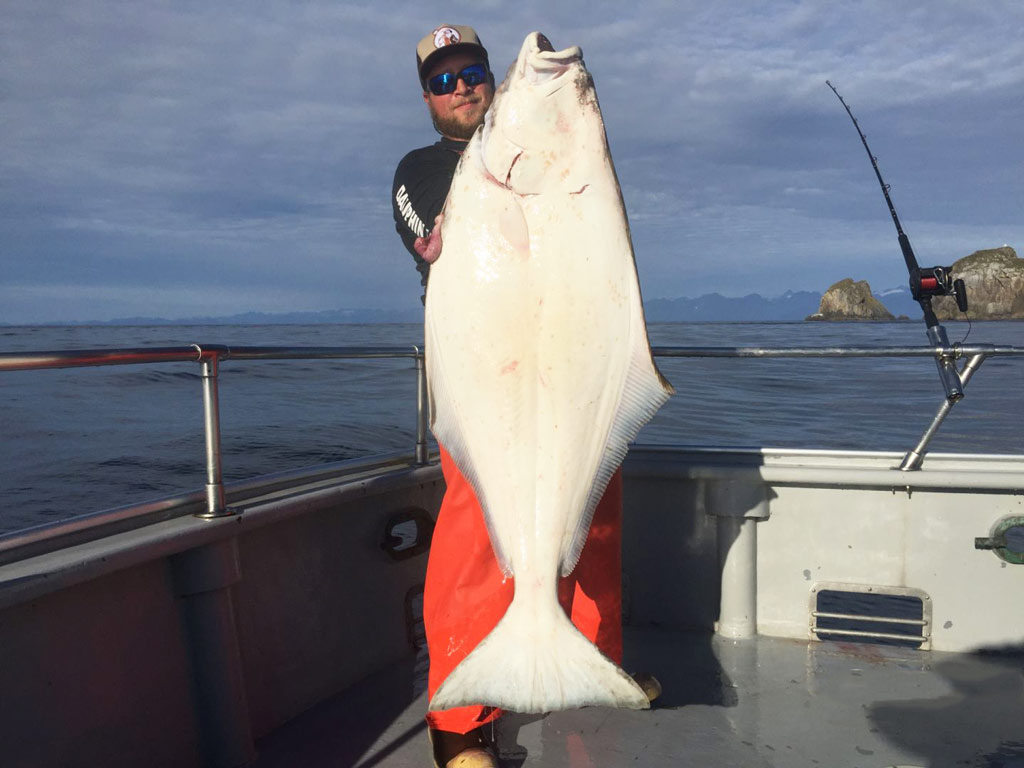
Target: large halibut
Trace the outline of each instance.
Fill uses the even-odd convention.
[[[594,88],[577,46],[556,52],[544,36],[532,32],[498,91],[484,124],[471,139],[455,174],[442,222],[442,256],[431,268],[426,300],[425,336],[433,432],[477,492],[499,566],[514,579],[514,600],[497,626],[449,675],[430,702],[431,710],[479,703],[521,712],[542,712],[592,705],[645,708],[649,701],[633,680],[576,630],[557,601],[557,579],[575,568],[596,506],[631,441],[673,391],[654,364],[649,347],[627,220]]]

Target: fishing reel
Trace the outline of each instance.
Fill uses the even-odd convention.
[[[940,296],[953,296],[960,311],[965,313],[969,307],[965,285],[963,279],[953,279],[952,267],[912,268],[910,276],[910,288],[914,300],[919,301],[924,298],[928,298]]]

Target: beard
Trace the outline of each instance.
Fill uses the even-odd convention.
[[[478,127],[484,122],[485,111],[481,112],[478,117],[465,121],[454,115],[440,115],[434,109],[430,109],[431,117],[435,128],[441,135],[465,141],[470,140]]]

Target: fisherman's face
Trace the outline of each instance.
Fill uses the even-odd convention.
[[[427,90],[423,96],[436,128],[445,137],[460,140],[469,140],[478,126],[482,124],[485,114],[493,99],[494,89],[489,78],[484,82],[475,86],[469,86],[459,77],[455,90],[451,93],[438,96]],[[445,72],[458,73],[471,64],[484,63],[479,57],[471,53],[455,53],[441,59],[428,70],[426,80]]]

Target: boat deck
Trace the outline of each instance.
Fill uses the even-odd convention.
[[[495,729],[503,767],[606,768],[680,766],[809,767],[968,766],[1008,768],[1024,766],[1024,658],[1019,647],[1005,653],[963,654],[925,651],[872,644],[831,642],[813,643],[763,637],[733,642],[714,635],[627,627],[625,668],[655,673],[665,690],[650,712],[593,708],[536,716],[507,714]],[[408,768],[429,765],[423,714],[426,706],[423,660],[384,671],[302,715],[259,742],[258,768],[340,766]]]

